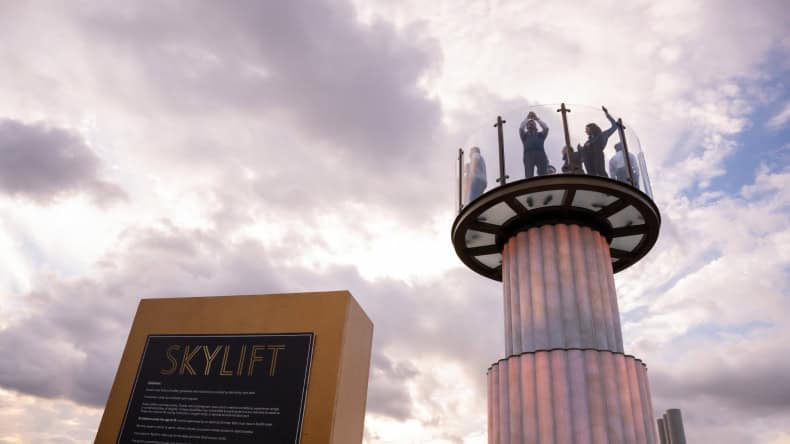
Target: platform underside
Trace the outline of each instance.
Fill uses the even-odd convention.
[[[562,224],[589,226],[599,231],[608,240],[613,271],[618,272],[635,263],[651,249],[657,240],[660,224],[660,214],[654,202],[644,193],[622,182],[606,178],[582,175],[560,174],[519,180],[496,188],[482,195],[461,210],[453,224],[452,239],[457,254],[464,263],[478,273],[495,280],[502,280],[502,251],[505,244],[514,235],[529,228],[549,224]]]

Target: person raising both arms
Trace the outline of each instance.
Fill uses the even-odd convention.
[[[549,128],[534,112],[530,111],[519,127],[519,135],[523,145],[523,160],[526,178],[533,177],[535,168],[537,168],[537,175],[543,175],[547,174],[548,161],[544,147],[544,143],[548,134]],[[537,125],[540,125],[542,131],[537,131]]]

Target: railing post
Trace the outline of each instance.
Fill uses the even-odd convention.
[[[571,148],[567,118],[566,114],[572,111],[567,108],[564,103],[561,103],[561,107],[556,112],[561,112],[562,116],[562,121],[564,132],[565,143],[568,148]]]
[[[561,105],[560,109],[555,110],[561,113],[563,128],[564,132],[565,146],[566,148],[562,150],[563,156],[565,159],[565,164],[569,169],[571,173],[575,173],[572,153],[573,149],[571,146],[567,118],[567,113],[572,111],[566,107],[564,101]]]
[[[497,122],[493,127],[497,127],[498,133],[499,164],[499,177],[496,181],[505,186],[507,177],[505,174],[504,144],[503,137],[503,124],[507,122],[500,117],[502,116],[497,116]]]
[[[625,163],[627,171],[629,183],[636,188],[639,188],[637,183],[635,185],[633,178],[631,162],[626,140],[624,132],[625,128],[620,117],[617,121],[618,127],[618,132],[621,144],[622,144],[625,158]]]
[[[463,158],[464,152],[462,148],[459,148],[458,152],[458,206],[459,204],[458,210],[459,212],[463,209],[464,205],[462,195],[463,171]]]

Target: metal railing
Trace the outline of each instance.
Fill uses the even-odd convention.
[[[625,125],[622,118],[615,118],[604,106],[598,109],[581,105],[567,106],[563,103],[559,105],[536,105],[522,108],[497,116],[494,126],[496,137],[490,126],[481,128],[470,136],[458,152],[458,211],[485,192],[503,185],[511,181],[551,174],[581,174],[602,176],[621,181],[642,191],[653,198],[643,150],[636,133]],[[507,121],[520,122],[517,128],[507,129]]]

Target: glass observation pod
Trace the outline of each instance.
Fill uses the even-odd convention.
[[[615,109],[569,104],[527,106],[493,117],[470,136],[457,152],[457,217],[453,226],[453,240],[457,254],[470,268],[493,279],[501,280],[502,247],[514,232],[560,220],[596,227],[609,241],[613,271],[617,272],[631,265],[646,254],[657,239],[660,217],[653,195],[643,149],[636,133]]]

